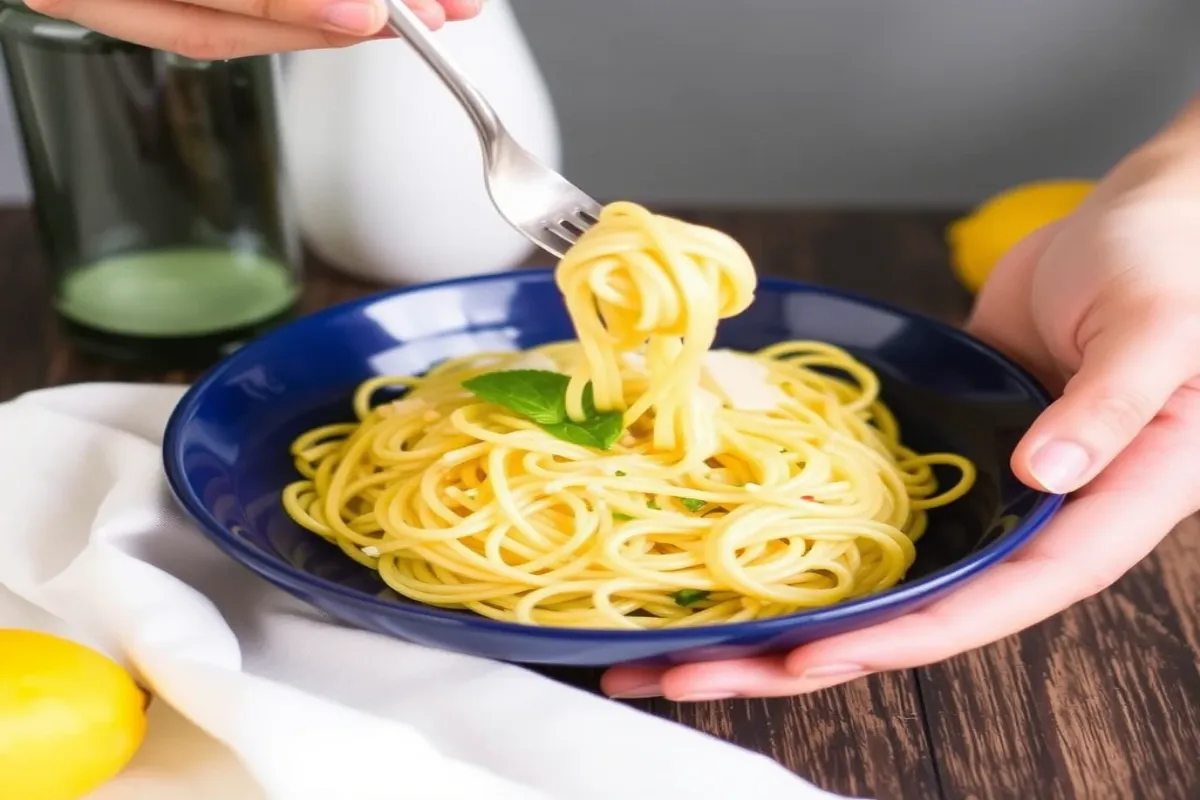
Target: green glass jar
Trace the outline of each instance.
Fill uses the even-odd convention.
[[[0,0],[0,34],[43,246],[54,277],[56,310],[70,335],[83,349],[117,359],[180,367],[208,362],[288,315],[297,298],[300,281],[298,236],[286,206],[276,102],[279,63],[268,56],[217,62],[196,61],[116,40],[79,26],[38,15],[15,0]]]

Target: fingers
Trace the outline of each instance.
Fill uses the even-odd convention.
[[[231,13],[304,27],[321,28],[364,36],[378,33],[387,22],[387,10],[383,0],[188,0],[193,4]],[[481,11],[481,0],[405,0],[406,4],[430,27],[436,29],[449,20],[461,20],[476,16]]]
[[[190,0],[190,4],[245,17],[253,17],[303,28],[322,29],[364,37],[378,32],[387,22],[387,14],[382,0]]]
[[[1038,537],[1010,561],[995,566],[953,594],[923,610],[891,622],[805,645],[784,658],[750,659],[679,666],[664,670],[616,667],[603,677],[603,691],[616,696],[649,696],[656,693],[677,701],[740,696],[783,696],[818,690],[876,672],[912,668],[933,663],[1012,635],[1107,587],[1148,553],[1171,528],[1200,505],[1200,487],[1194,479],[1194,455],[1200,444],[1193,420],[1200,414],[1200,393],[1190,398],[1191,409],[1156,420],[1112,465],[1107,472],[1074,498]]]
[[[1061,226],[1054,224],[1038,230],[1013,247],[1001,260],[981,291],[966,327],[967,331],[1032,371],[1035,377],[1050,391],[1057,392],[1062,388],[1062,376],[1052,369],[1054,361],[1048,352],[1034,320],[1032,296],[1033,272]]]
[[[1119,318],[1108,321],[1099,334],[1083,345],[1081,367],[1068,383],[1061,398],[1043,412],[1017,448],[1012,460],[1014,472],[1025,482],[1055,493],[1068,493],[1079,488],[1105,468],[1162,409],[1179,387],[1196,375],[1200,361],[1197,338],[1182,329],[1191,313],[1177,314],[1156,304],[1142,309],[1123,309]]]
[[[344,46],[358,41],[358,37],[227,13],[201,6],[162,0],[85,0],[50,3],[46,0],[34,0],[45,13],[64,18],[113,37],[200,60],[219,60],[270,53]]]
[[[440,0],[440,4],[444,9],[446,18],[453,21],[464,20],[473,18],[479,14],[482,10],[484,0]]]
[[[662,678],[670,670],[663,668],[616,666],[606,671],[601,680],[601,691],[611,697],[619,699],[634,699],[663,696]]]
[[[847,681],[860,675],[832,674],[801,682],[787,669],[785,657],[780,656],[706,663],[663,669],[616,667],[608,671],[602,678],[601,687],[606,694],[617,699],[630,699],[653,696],[661,696],[677,702],[706,702],[741,697],[780,697],[813,691]]]
[[[386,24],[387,13],[382,0],[192,0],[28,0],[29,8],[49,16],[67,19],[110,36],[201,60],[218,60],[271,53],[345,46],[380,34]],[[479,13],[482,0],[405,0],[415,13],[432,29],[440,28],[448,19],[467,19]]]

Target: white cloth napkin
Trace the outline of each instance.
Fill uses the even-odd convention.
[[[128,770],[93,796],[95,800],[259,800],[393,800],[663,800],[833,799],[764,757],[515,667],[414,645],[342,626],[264,582],[217,551],[183,519],[170,496],[160,467],[161,430],[181,391],[175,387],[92,384],[35,392],[0,406],[0,627],[36,628],[66,635],[101,649],[129,666],[154,695],[148,739]]]

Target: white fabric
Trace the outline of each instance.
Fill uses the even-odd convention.
[[[179,388],[104,384],[40,391],[0,406],[0,439],[5,443],[0,475],[0,626],[46,629],[94,645],[126,663],[155,696],[148,739],[129,769],[94,795],[93,800],[260,800],[394,800],[633,800],[754,798],[758,800],[829,800],[835,796],[817,790],[771,761],[691,730],[551,681],[524,669],[413,645],[342,626],[268,585],[218,552],[179,514],[162,477],[159,445],[166,417],[180,395]]]

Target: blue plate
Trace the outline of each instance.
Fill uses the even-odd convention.
[[[898,416],[905,441],[919,450],[948,450],[969,456],[979,467],[979,482],[965,499],[932,513],[929,532],[918,543],[918,559],[904,583],[886,592],[833,607],[764,621],[652,632],[559,629],[509,624],[407,601],[390,591],[375,574],[288,519],[279,502],[280,489],[296,478],[288,451],[295,436],[319,424],[352,419],[349,399],[357,383],[376,374],[419,374],[441,359],[477,352],[523,348],[574,337],[572,327],[549,271],[522,271],[422,286],[369,297],[304,318],[244,346],[187,391],[168,424],[164,446],[165,469],[173,492],[204,534],[224,552],[279,587],[346,622],[414,642],[506,661],[580,666],[707,660],[783,651],[804,642],[880,623],[924,606],[1007,557],[1035,534],[1061,505],[1062,498],[1032,491],[1017,481],[1007,465],[1014,445],[1049,399],[1032,378],[1004,357],[949,326],[846,294],[790,281],[765,279],[750,310],[722,325],[717,346],[752,350],[787,339],[820,339],[847,348],[879,372],[885,400]]]

